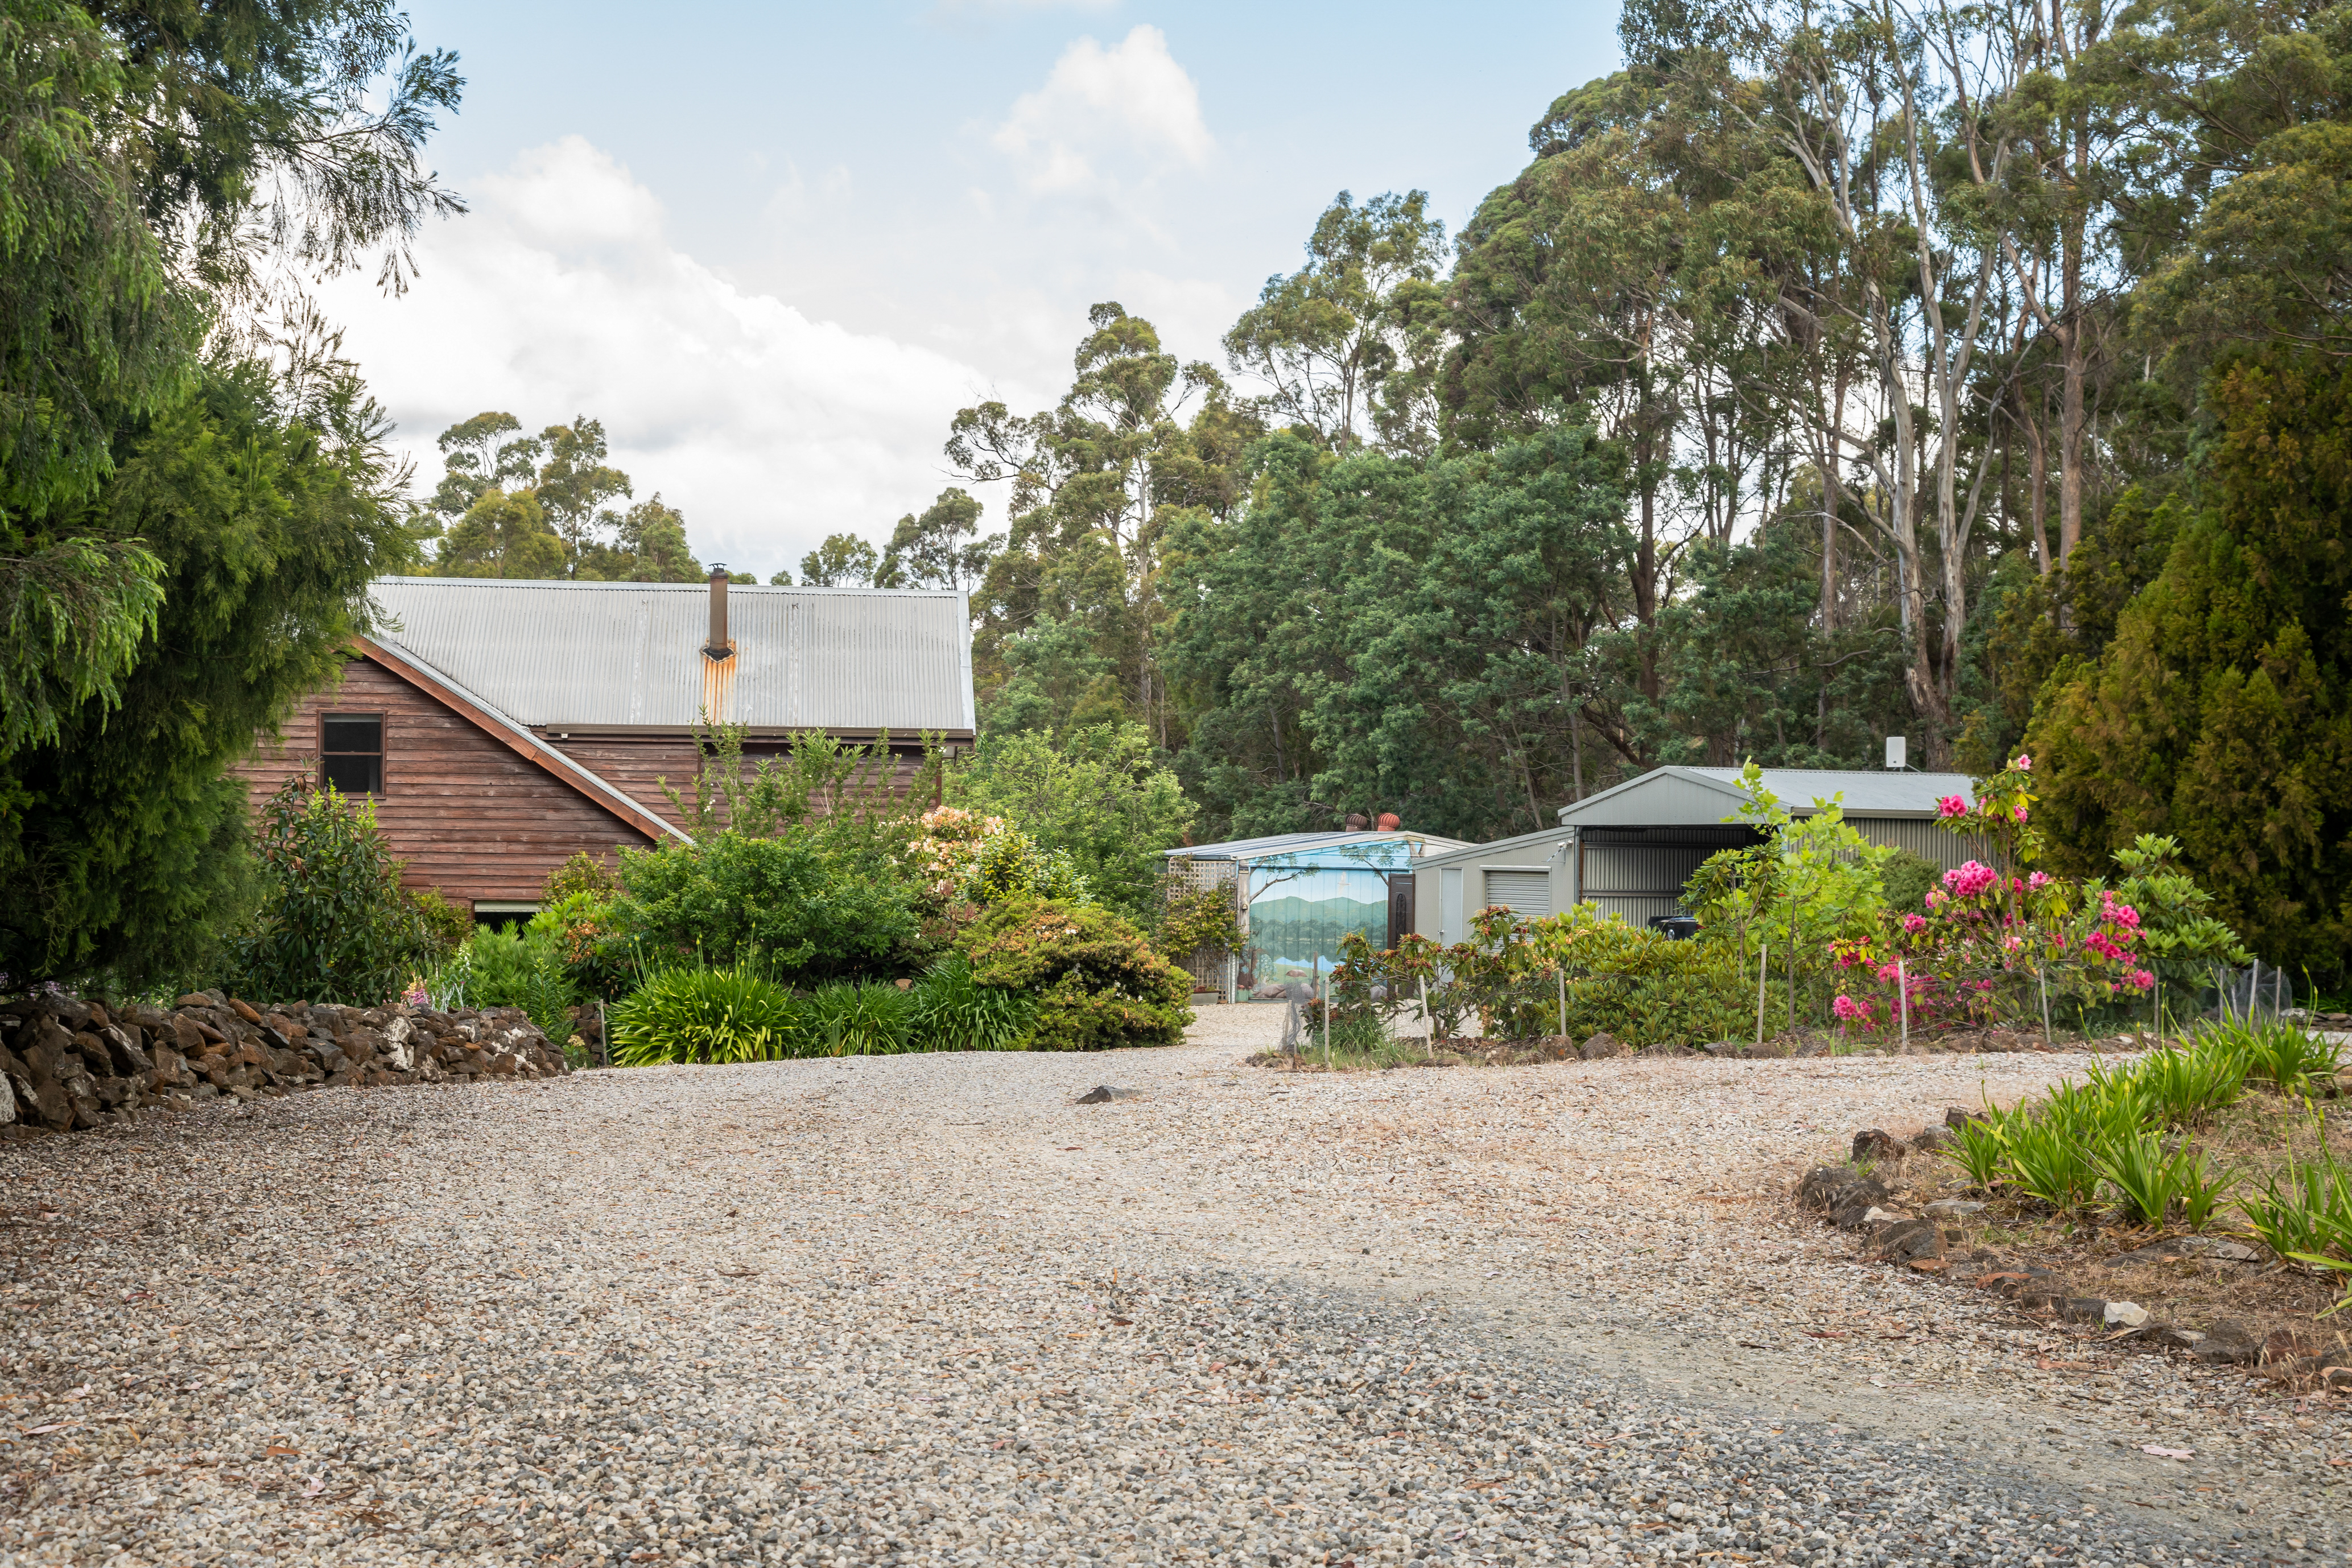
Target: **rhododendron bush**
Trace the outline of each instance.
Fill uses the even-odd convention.
[[[2168,1014],[2185,1010],[2194,998],[2179,993],[2207,982],[2210,965],[2245,959],[2230,931],[2203,913],[2203,898],[2168,863],[2179,849],[2165,839],[2146,839],[2118,859],[2129,875],[2118,885],[2057,878],[2030,868],[2042,846],[2033,817],[2030,757],[2021,755],[1999,775],[1977,783],[1973,802],[1955,795],[1939,802],[1939,820],[1948,831],[1971,836],[1993,858],[1991,865],[1973,858],[1946,872],[1917,910],[1900,911],[1871,937],[1835,943],[1833,959],[1843,977],[1830,1012],[1849,1031],[1878,1032],[1899,1026],[1906,1011],[1913,1028],[2002,1024],[2074,1028],[2153,1005],[2165,979],[2178,989]],[[2161,929],[2152,932],[2137,898],[2158,900]]]

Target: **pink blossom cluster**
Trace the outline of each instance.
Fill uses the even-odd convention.
[[[1999,885],[2002,879],[1997,870],[1971,859],[1962,867],[1946,871],[1943,879],[1945,886],[1955,897],[1965,899],[1976,897]]]
[[[1858,1002],[1851,996],[1841,994],[1832,1001],[1832,1014],[1843,1023],[1857,1023],[1865,1028],[1874,1027],[1874,1016],[1873,1006],[1867,1002]]]
[[[2030,754],[2021,753],[2015,760],[2012,765],[2016,771],[2027,773],[2032,772],[2032,761]]]
[[[1968,803],[1961,795],[1958,794],[1938,797],[1937,804],[1939,818],[1949,819],[1968,816],[1969,809]]]
[[[1924,916],[1915,913],[1907,913],[1902,917],[1902,925],[1907,934],[1915,935],[1926,930],[1928,923]]]

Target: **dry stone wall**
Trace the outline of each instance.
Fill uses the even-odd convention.
[[[8,1088],[0,1097],[0,1138],[81,1130],[221,1096],[249,1100],[321,1087],[448,1082],[479,1079],[552,1077],[568,1070],[562,1052],[519,1008],[442,1011],[402,1005],[376,1009],[299,1003],[263,1009],[215,991],[185,994],[169,1008],[139,1003],[116,1005],[55,994],[0,1005],[0,1072]]]

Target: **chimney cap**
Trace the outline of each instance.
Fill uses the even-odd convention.
[[[730,574],[725,563],[714,562],[709,568],[709,574],[713,580],[728,578]]]

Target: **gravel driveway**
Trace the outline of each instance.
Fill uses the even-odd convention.
[[[0,1563],[2240,1563],[2344,1560],[2346,1418],[2266,1394],[2238,1375],[2085,1350],[1981,1295],[1850,1261],[1852,1243],[1793,1215],[1789,1183],[1863,1124],[1901,1132],[1986,1089],[2004,1100],[2082,1064],[2065,1057],[1593,1063],[1322,1077],[1239,1068],[1281,1026],[1277,1008],[1213,1010],[1185,1048],[1102,1057],[940,1056],[588,1074],[549,1083],[320,1092],[0,1149]],[[1108,1105],[1071,1104],[1097,1081],[1141,1091]]]

